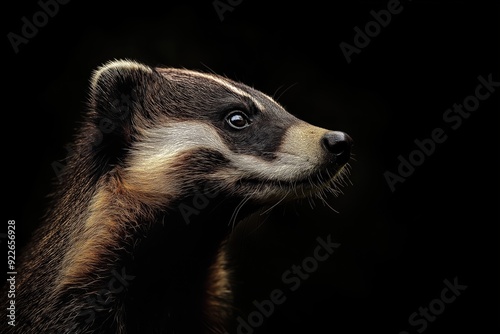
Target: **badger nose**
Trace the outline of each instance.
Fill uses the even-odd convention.
[[[350,158],[351,147],[353,142],[352,138],[344,132],[336,131],[329,131],[323,135],[322,139],[322,143],[325,149],[334,156],[336,163],[341,164],[345,164]]]

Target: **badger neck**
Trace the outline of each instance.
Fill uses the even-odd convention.
[[[126,306],[127,317],[131,326],[138,325],[145,332],[157,332],[161,330],[179,333],[203,333],[203,327],[221,327],[230,313],[232,296],[230,282],[229,260],[225,251],[225,239],[230,229],[228,225],[235,206],[214,199],[187,222],[185,212],[176,210],[169,210],[158,215],[156,224],[150,229],[140,245],[134,251],[134,257],[131,262],[136,276],[129,289]]]
[[[242,199],[227,200],[227,194],[201,197],[196,193],[154,207],[145,198],[129,192],[119,178],[105,172],[86,177],[88,171],[80,164],[72,163],[58,192],[54,194],[54,206],[46,218],[43,227],[37,232],[30,248],[34,250],[26,255],[22,272],[31,273],[19,280],[19,300],[24,300],[18,311],[20,317],[27,320],[17,329],[21,332],[64,332],[83,333],[88,331],[111,333],[153,333],[204,333],[203,327],[222,328],[231,308],[230,274],[227,269],[228,260],[224,251],[224,241],[231,229],[233,214],[238,211],[237,219],[242,219],[254,210],[248,202],[242,210],[237,210]]]
[[[111,328],[120,334],[121,329],[116,327],[118,323],[126,324],[123,333],[133,333],[140,328],[140,332],[183,333],[203,333],[205,328],[223,328],[231,309],[231,298],[230,273],[227,267],[229,261],[224,250],[224,241],[231,229],[231,221],[241,199],[233,199],[229,203],[223,193],[201,202],[198,194],[192,194],[152,209],[150,204],[138,201],[136,196],[131,196],[110,177],[104,187],[94,194],[81,231],[72,240],[70,251],[65,254],[57,290],[60,300],[82,298],[78,321],[95,330]],[[237,218],[241,219],[254,210],[250,204],[240,211]]]

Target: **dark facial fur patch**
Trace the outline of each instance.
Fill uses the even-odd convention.
[[[227,146],[235,153],[254,155],[267,159],[273,159],[281,143],[285,131],[293,124],[299,121],[267,96],[245,85],[237,83],[225,78],[220,77],[217,81],[211,78],[190,73],[171,73],[167,71],[162,71],[167,78],[174,78],[173,84],[190,97],[187,101],[183,101],[183,110],[190,110],[178,116],[183,119],[202,120],[209,121],[224,139]],[[232,111],[240,111],[246,114],[251,121],[251,126],[238,131],[227,126],[224,118]],[[237,91],[230,88],[234,87]]]

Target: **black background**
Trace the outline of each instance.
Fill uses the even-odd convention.
[[[30,19],[41,9],[37,1],[7,2],[2,11],[4,56],[3,69],[4,202],[3,220],[16,219],[18,250],[23,246],[45,209],[46,196],[56,175],[51,164],[66,157],[65,144],[70,140],[86,102],[89,76],[96,67],[112,59],[128,58],[154,65],[181,67],[215,72],[239,80],[276,97],[291,113],[313,124],[349,133],[355,142],[350,180],[353,184],[343,188],[344,194],[328,201],[338,214],[318,203],[312,210],[307,203],[276,213],[273,221],[239,236],[241,245],[239,274],[245,297],[240,306],[243,318],[253,311],[252,300],[265,300],[275,287],[286,291],[286,299],[255,333],[310,333],[417,332],[408,322],[408,317],[440,296],[446,279],[468,286],[426,329],[424,333],[453,333],[459,330],[482,333],[499,329],[499,143],[499,89],[455,130],[443,121],[445,111],[474,93],[480,75],[499,81],[499,6],[495,0],[481,4],[473,1],[403,1],[403,8],[348,64],[339,46],[342,41],[353,45],[356,25],[362,29],[373,18],[369,11],[386,9],[388,1],[338,1],[329,3],[280,1],[270,2],[245,0],[226,13],[221,21],[210,0],[199,2],[109,2],[73,1],[61,6],[58,11],[16,55],[7,37],[8,32],[21,33],[23,15]],[[342,246],[292,293],[281,280],[281,274],[313,253],[317,238],[329,235]],[[397,173],[400,155],[406,158],[417,148],[413,140],[429,138],[434,128],[443,128],[448,138],[392,192],[383,176],[386,171]]]

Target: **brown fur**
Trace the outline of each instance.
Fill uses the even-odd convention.
[[[74,140],[74,153],[68,159],[62,181],[52,196],[53,204],[21,257],[18,269],[16,303],[16,327],[2,325],[2,333],[106,333],[121,334],[144,333],[223,333],[231,323],[234,311],[230,260],[225,241],[235,223],[260,209],[273,206],[281,201],[314,195],[322,197],[326,191],[335,192],[335,182],[350,152],[330,152],[324,141],[330,131],[312,126],[293,117],[269,97],[249,87],[218,76],[177,69],[154,69],[138,63],[117,61],[108,64],[94,74],[91,84],[89,109]],[[246,131],[236,131],[224,122],[224,113],[233,110],[246,112],[255,124]],[[103,133],[102,120],[112,121],[115,130]],[[117,110],[115,103],[128,96],[124,110]],[[181,209],[183,205],[191,208],[187,215]],[[219,193],[206,199],[207,191]],[[0,316],[5,319],[5,306]],[[103,142],[93,142],[100,136]]]

